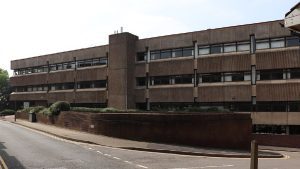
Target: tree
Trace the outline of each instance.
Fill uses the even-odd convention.
[[[7,71],[0,68],[0,111],[1,111],[9,107],[9,95],[11,91],[10,89],[9,82],[9,76]]]

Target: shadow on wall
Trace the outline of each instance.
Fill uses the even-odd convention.
[[[11,156],[5,151],[6,147],[4,146],[5,142],[0,142],[0,156],[2,157],[6,164],[9,169],[25,169],[25,167],[21,164],[19,160],[13,156]]]

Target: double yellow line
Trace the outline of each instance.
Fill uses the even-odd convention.
[[[2,157],[0,155],[0,169],[8,169],[8,168],[4,161]]]

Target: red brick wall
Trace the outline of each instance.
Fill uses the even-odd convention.
[[[251,130],[252,124],[250,114],[239,114],[227,113],[223,114],[209,113],[182,113],[178,114],[162,113],[136,113],[132,114],[124,113],[101,113],[97,114],[93,113],[66,112],[62,112],[58,117],[48,117],[41,115],[37,115],[37,121],[42,123],[51,124],[56,126],[88,132],[96,134],[100,134],[115,137],[135,140],[166,143],[187,145],[194,146],[204,146],[222,148],[229,148],[244,149],[249,148],[251,136]]]
[[[253,134],[253,139],[257,140],[257,141],[259,145],[272,146],[287,147],[300,148],[300,135],[280,135],[262,134]]]

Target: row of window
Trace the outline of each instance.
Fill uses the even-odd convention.
[[[75,69],[76,65],[77,67],[78,68],[94,66],[103,65],[107,65],[107,57],[103,57],[99,58],[89,59],[83,60],[79,60],[75,62],[76,61],[62,63],[54,64],[49,65],[49,69],[48,66],[43,66],[28,68],[14,70],[14,75],[22,75],[35,73],[48,72],[54,71],[71,69]]]
[[[245,81],[249,81],[251,80],[251,76],[250,72],[235,72],[233,73],[224,73],[204,74],[198,74],[197,83],[205,83],[224,82],[228,82]],[[165,76],[156,76],[150,77],[150,85],[161,85],[182,84],[193,84],[195,79],[193,74],[187,74],[189,75],[185,75]],[[136,80],[136,85],[139,86],[145,86],[146,84],[146,78],[144,77],[137,77]]]
[[[167,50],[163,50],[151,51],[150,54],[150,59],[153,60],[163,59],[179,57],[183,57],[194,56],[194,49],[193,47],[190,47],[186,48],[180,48]],[[137,52],[137,56],[136,60],[139,61],[145,61],[147,58],[147,53],[145,52],[139,52],[138,54]]]
[[[286,69],[268,70],[261,70],[257,71],[257,80],[273,80],[290,79],[300,79],[300,69],[298,68],[294,68],[296,69]]]
[[[251,79],[251,73],[249,72],[231,72],[227,73],[219,73],[201,74],[197,74],[197,79],[196,84],[203,83],[208,83],[229,82],[250,81]],[[268,70],[258,70],[256,73],[256,80],[270,80],[293,79],[300,79],[300,69],[295,68],[297,69],[290,69]],[[194,82],[194,77],[193,73],[188,75],[165,76],[156,76],[150,77],[150,85],[161,85],[182,84],[193,84]],[[146,86],[146,78],[144,77],[137,77],[136,80],[136,86]]]
[[[250,51],[250,41],[244,41],[242,42],[226,43],[210,45],[200,46],[198,48],[198,55],[205,55],[221,53],[226,53],[237,52]],[[284,37],[280,38],[272,38],[266,39],[256,40],[256,46],[255,44],[257,50],[275,48],[281,48],[286,47],[299,46],[300,45],[300,41],[299,37]],[[150,54],[150,59],[153,60],[170,58],[175,57],[181,57],[194,56],[194,49],[195,48],[191,47],[190,48],[186,48],[172,49],[167,50],[151,51]],[[137,53],[137,61],[145,61],[147,57],[147,53],[145,52],[139,52],[141,53]]]
[[[300,133],[300,125],[263,125],[259,124],[261,125],[254,125],[253,128],[253,133],[264,134],[282,134],[295,135],[299,135]]]
[[[75,87],[75,83],[71,82],[73,83],[59,83],[55,84],[43,85],[27,86],[15,87],[14,91],[17,92],[28,92],[43,91],[47,91],[52,90],[50,91],[61,90],[67,90],[74,89]],[[106,80],[101,80],[97,81],[89,81],[77,82],[77,89],[97,88],[106,88],[107,85]]]

